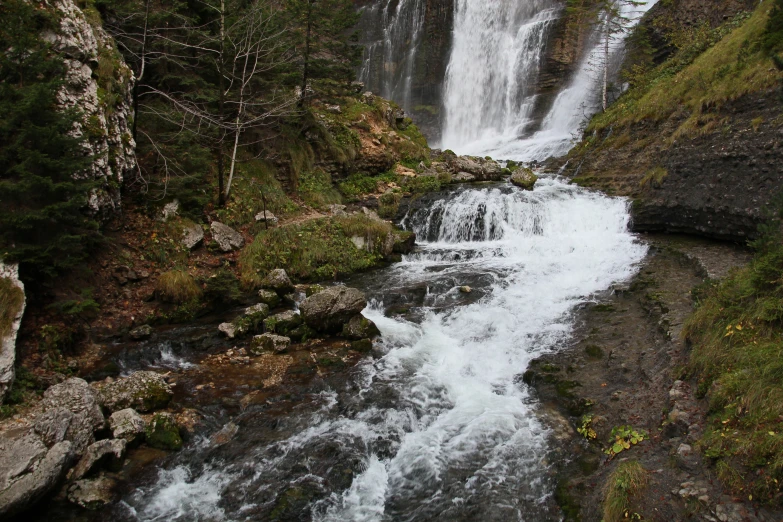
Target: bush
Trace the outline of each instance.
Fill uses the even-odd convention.
[[[202,290],[191,275],[184,271],[180,270],[174,270],[162,273],[156,284],[156,293],[159,299],[165,302],[180,304],[195,300],[201,297]]]

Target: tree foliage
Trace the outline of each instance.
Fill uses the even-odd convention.
[[[21,263],[22,273],[27,276],[54,275],[81,262],[98,239],[98,222],[85,211],[90,191],[95,186],[84,173],[92,159],[86,155],[83,140],[71,135],[79,116],[75,110],[58,110],[57,95],[62,86],[65,71],[63,61],[40,36],[44,30],[52,27],[56,22],[52,15],[22,0],[6,0],[0,6],[3,23],[0,27],[0,47],[6,51],[0,54],[0,187],[0,255],[4,260]]]

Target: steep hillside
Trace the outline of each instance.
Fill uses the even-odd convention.
[[[765,0],[751,12],[724,12],[721,25],[713,27],[709,24],[719,21],[706,16],[684,25],[677,25],[693,11],[686,2],[663,2],[660,9],[650,12],[654,19],[641,27],[662,27],[665,19],[677,29],[665,31],[662,38],[642,40],[648,54],[661,57],[671,53],[661,65],[639,64],[625,72],[632,87],[605,112],[594,117],[585,130],[583,141],[569,154],[564,172],[583,185],[634,198],[634,224],[637,230],[660,230],[690,232],[713,237],[741,241],[753,236],[772,197],[783,189],[783,181],[777,173],[781,151],[780,82],[783,77],[770,58],[774,49],[766,45],[772,0]]]

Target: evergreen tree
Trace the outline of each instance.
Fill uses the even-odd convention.
[[[71,135],[79,115],[75,110],[58,111],[57,95],[62,86],[65,71],[63,61],[40,36],[44,30],[56,28],[56,20],[44,10],[23,0],[5,0],[0,6],[0,50],[0,96],[0,190],[0,257],[7,261],[19,262],[24,277],[52,276],[83,261],[92,245],[99,239],[98,222],[85,213],[89,192],[96,185],[84,175],[92,160],[84,154],[83,139]]]

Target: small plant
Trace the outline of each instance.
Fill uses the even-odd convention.
[[[631,498],[644,488],[648,482],[647,472],[637,460],[629,460],[618,464],[617,468],[610,476],[604,489],[604,499],[603,522],[617,522],[625,520],[642,520],[642,516],[638,513],[632,511]]]
[[[180,304],[200,298],[202,294],[202,290],[191,275],[184,271],[180,270],[173,270],[162,274],[156,284],[156,293],[159,299],[165,302]]]
[[[645,440],[648,436],[646,432],[642,431],[638,431],[628,425],[624,425],[622,426],[617,426],[612,429],[611,436],[613,440],[608,448],[603,452],[612,458],[618,454]]]
[[[597,434],[592,425],[593,419],[593,415],[589,414],[582,416],[581,423],[577,430],[578,433],[588,440],[593,440],[597,438]]]
[[[659,188],[668,175],[668,171],[662,167],[656,167],[648,171],[640,182],[640,186],[643,188],[650,186],[654,188]]]

